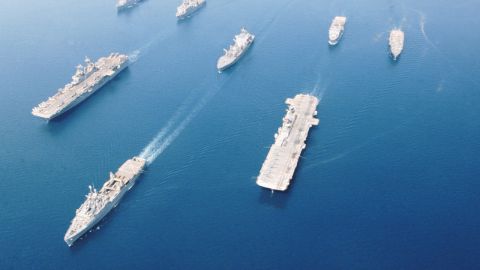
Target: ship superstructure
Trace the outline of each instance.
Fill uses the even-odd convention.
[[[313,125],[319,125],[319,120],[314,117],[317,113],[316,108],[319,102],[318,98],[314,96],[306,94],[299,94],[292,98],[288,98],[285,103],[289,105],[285,115],[283,119],[283,123],[274,136],[276,140],[271,147],[263,164],[256,182],[260,186],[274,190],[282,191],[286,190],[292,179],[302,151],[306,146],[305,142],[307,138],[309,130]]]
[[[90,185],[89,188],[89,192],[86,196],[85,202],[76,210],[76,214],[71,223],[64,237],[65,241],[69,247],[80,237],[95,225],[118,204],[123,195],[134,185],[137,178],[142,173],[146,163],[145,159],[137,157],[133,157],[122,164],[115,174],[110,173],[110,177],[104,184],[102,188],[98,191]]]
[[[64,86],[64,88],[59,89],[57,93],[32,109],[32,115],[49,120],[67,111],[84,100],[121,72],[125,68],[128,66],[128,56],[117,53],[112,53],[107,57],[103,57],[99,59],[94,63],[88,58],[85,59],[85,66],[79,65],[77,67],[76,72],[72,77],[72,81]]]
[[[130,8],[134,6],[143,0],[117,0],[116,5],[117,9],[120,10]]]
[[[254,41],[255,37],[254,35],[250,33],[244,28],[242,28],[239,34],[235,36],[233,40],[234,42],[229,48],[228,50],[224,49],[224,55],[219,58],[217,62],[217,69],[220,71],[224,70],[228,68],[237,62],[248,49]]]
[[[176,16],[179,19],[183,19],[187,17],[191,14],[196,11],[200,8],[205,5],[206,1],[204,0],[185,0],[177,7]]]
[[[404,33],[402,30],[398,29],[392,29],[390,33],[389,40],[389,44],[392,56],[395,61],[401,53],[403,49],[404,45]]]
[[[347,18],[343,16],[336,16],[332,21],[332,22],[329,29],[329,41],[328,41],[331,46],[336,45],[342,36],[344,31],[344,28],[346,21]]]

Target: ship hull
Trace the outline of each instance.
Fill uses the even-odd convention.
[[[96,215],[94,219],[85,226],[86,227],[71,237],[64,239],[68,246],[72,246],[75,241],[77,240],[103,219],[112,209],[116,207],[127,191],[128,191],[132,188],[136,181],[136,179],[140,176],[140,172],[139,174],[130,180],[128,184],[123,187],[119,193],[113,200],[106,204],[104,208]]]
[[[396,61],[399,57],[401,53],[401,51],[399,52],[395,52],[391,51],[391,54],[394,61]]]
[[[107,76],[103,78],[101,82],[98,83],[89,91],[80,96],[73,101],[67,106],[63,109],[56,113],[50,116],[40,115],[42,114],[37,114],[31,113],[35,116],[46,120],[51,120],[57,117],[71,109],[79,104],[89,97],[94,93],[101,88],[110,81],[123,71],[127,66],[128,68],[128,61],[126,61],[115,73],[110,76]]]
[[[217,67],[218,71],[223,71],[229,68],[238,62],[249,49],[253,43],[253,40],[251,41],[239,55],[230,62],[226,64],[222,65],[218,65],[217,63]]]
[[[330,44],[328,45],[335,46],[337,43],[338,45],[339,40],[341,39],[343,35],[343,31],[341,31],[339,35],[336,39],[332,40],[333,39],[329,39],[328,43]]]

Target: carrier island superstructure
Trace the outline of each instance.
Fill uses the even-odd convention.
[[[228,68],[237,62],[249,48],[253,42],[255,38],[255,36],[247,31],[245,28],[241,28],[241,30],[239,34],[235,36],[233,40],[234,44],[230,45],[228,50],[224,49],[224,55],[219,58],[217,62],[217,68],[219,72]]]
[[[85,66],[79,65],[77,67],[76,72],[72,77],[72,81],[59,90],[56,94],[41,103],[32,109],[32,115],[49,120],[67,111],[83,101],[120,73],[123,69],[127,67],[129,62],[127,55],[117,53],[113,53],[106,57],[99,58],[94,64],[89,58],[85,58]]]
[[[76,211],[75,217],[73,218],[69,227],[64,237],[65,241],[69,247],[79,238],[94,226],[115,207],[117,206],[120,200],[127,191],[134,185],[136,180],[143,170],[146,165],[146,160],[139,157],[134,157],[122,164],[116,173],[114,174],[110,172],[110,178],[104,184],[102,188],[98,191],[90,185],[89,188],[89,192],[86,196],[86,200]]]
[[[398,29],[392,29],[390,33],[389,40],[389,44],[391,52],[392,55],[394,60],[397,60],[398,57],[401,53],[403,49],[404,45],[404,33],[402,30]]]
[[[274,136],[276,140],[271,147],[263,164],[256,182],[260,186],[273,190],[281,191],[285,191],[289,185],[292,179],[302,151],[306,146],[305,142],[307,138],[309,130],[312,126],[319,124],[319,120],[315,117],[317,114],[316,108],[319,102],[318,98],[314,96],[306,94],[298,94],[293,98],[289,98],[284,102],[289,106],[283,119],[283,123]]]
[[[343,16],[336,16],[332,21],[332,22],[329,29],[329,41],[328,41],[331,46],[336,45],[342,36],[344,31],[344,28],[346,21],[347,18]]]
[[[206,0],[184,0],[177,8],[176,15],[177,19],[183,19],[187,17],[202,7],[206,4]]]

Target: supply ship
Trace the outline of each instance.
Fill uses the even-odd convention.
[[[238,61],[248,49],[254,41],[255,37],[254,35],[250,33],[243,27],[238,35],[235,35],[234,44],[230,45],[228,50],[224,49],[224,55],[219,58],[217,62],[217,67],[218,71],[221,71],[227,69]]]
[[[177,7],[176,16],[179,19],[183,19],[187,17],[202,7],[206,4],[206,0],[184,0],[181,5]]]
[[[403,49],[404,45],[404,32],[399,29],[393,29],[390,33],[389,40],[389,44],[392,56],[395,61],[401,53]]]
[[[110,172],[110,178],[104,184],[102,188],[98,191],[90,185],[89,188],[89,192],[86,196],[85,202],[76,210],[76,214],[71,223],[64,237],[65,241],[69,247],[79,238],[94,226],[115,207],[117,206],[120,200],[127,191],[131,189],[139,175],[143,172],[143,170],[146,165],[146,160],[139,157],[134,157],[122,164],[116,173],[114,174]]]
[[[344,31],[344,27],[346,22],[346,17],[342,16],[336,16],[332,21],[332,22],[329,29],[329,41],[328,41],[331,46],[336,45],[342,36]]]
[[[94,93],[117,75],[128,66],[128,56],[117,53],[112,53],[107,57],[103,57],[99,59],[94,63],[88,58],[85,59],[85,66],[79,65],[78,64],[76,72],[72,77],[72,81],[59,90],[56,94],[32,109],[32,115],[48,120],[60,115],[80,103]]]
[[[256,182],[258,185],[272,190],[285,191],[289,185],[292,179],[302,151],[306,146],[305,142],[307,138],[309,130],[312,126],[319,124],[319,120],[313,117],[317,115],[316,108],[319,102],[318,98],[314,96],[306,94],[298,94],[293,98],[289,98],[284,102],[289,106],[283,119],[283,123],[274,136],[275,142],[271,147],[263,164]]]

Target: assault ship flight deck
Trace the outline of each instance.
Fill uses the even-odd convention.
[[[80,237],[88,231],[115,207],[117,206],[120,200],[127,191],[134,185],[136,180],[143,170],[146,165],[146,160],[139,157],[134,157],[123,163],[115,174],[111,173],[109,180],[105,182],[102,188],[98,191],[89,185],[90,192],[86,195],[86,201],[76,210],[76,214],[71,223],[64,237],[65,241],[69,247]]]
[[[313,117],[317,115],[316,107],[320,101],[315,96],[304,94],[299,94],[292,98],[288,98],[285,103],[289,105],[287,112],[283,119],[283,123],[275,135],[275,142],[270,148],[269,152],[263,164],[256,182],[260,186],[274,190],[285,191],[293,177],[301,152],[306,146],[305,142],[307,138],[309,129],[314,125],[319,125],[319,120]]]
[[[117,53],[113,53],[107,57],[103,57],[99,59],[94,63],[88,58],[85,59],[85,67],[78,64],[76,72],[72,77],[72,81],[59,90],[56,94],[32,109],[32,115],[49,120],[67,111],[83,101],[121,72],[125,68],[128,66],[128,56]]]

